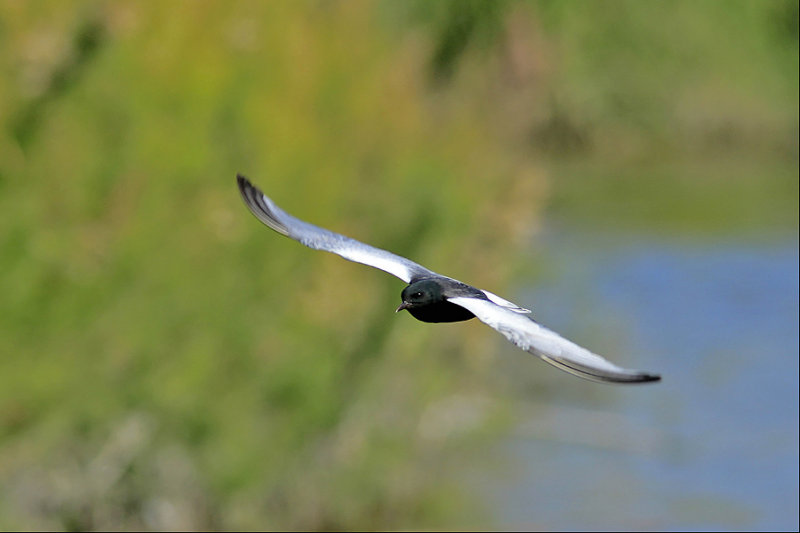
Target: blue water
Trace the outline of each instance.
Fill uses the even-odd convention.
[[[624,366],[662,373],[663,383],[620,388],[593,384],[540,365],[531,370],[510,351],[505,370],[520,395],[519,422],[512,438],[495,450],[503,465],[484,486],[497,527],[552,530],[618,529],[683,530],[798,530],[798,237],[769,242],[692,242],[557,232],[536,244],[547,256],[532,258],[539,273],[530,283],[534,288],[517,290],[515,301],[532,306],[537,320]]]

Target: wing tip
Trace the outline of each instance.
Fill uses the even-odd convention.
[[[253,185],[247,177],[240,173],[237,173],[236,178],[238,187],[243,198],[248,206],[250,205],[250,195],[254,192],[259,195],[261,192],[258,188]]]
[[[638,375],[638,380],[633,383],[640,383],[659,382],[662,380],[661,375],[658,374],[642,373]]]
[[[631,371],[626,373],[623,375],[618,374],[616,375],[606,374],[600,375],[592,374],[595,379],[602,382],[617,384],[638,384],[653,383],[661,381],[661,375],[638,371]]]
[[[653,383],[661,381],[661,375],[649,373],[646,372],[634,371],[623,376],[602,376],[598,381],[617,384],[638,384]]]
[[[242,199],[250,211],[262,222],[274,230],[284,235],[289,236],[288,228],[280,220],[277,213],[275,212],[277,208],[271,202],[263,193],[263,192],[250,182],[250,180],[241,173],[237,173],[237,182]]]
[[[657,374],[653,374],[645,372],[634,371],[630,373],[619,374],[601,373],[591,372],[573,367],[567,368],[561,367],[561,369],[590,381],[609,384],[630,385],[637,385],[649,383],[661,382],[661,376]]]
[[[538,356],[544,361],[563,371],[584,379],[595,382],[609,384],[632,385],[658,382],[662,379],[660,375],[636,370],[629,370],[617,367],[616,371],[603,370],[560,358],[553,357],[535,350],[531,352]]]

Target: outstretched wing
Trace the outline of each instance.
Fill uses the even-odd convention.
[[[479,289],[488,299],[496,304],[508,309],[517,313],[527,314],[532,312],[528,309],[524,308],[514,303],[504,299],[488,291],[481,289]]]
[[[616,383],[640,383],[660,380],[660,376],[644,372],[622,368],[562,337],[525,316],[487,300],[467,297],[454,297],[447,300],[469,310],[481,321],[500,332],[509,340],[522,349],[540,357],[547,362],[565,371],[580,377],[594,381]]]
[[[334,253],[348,260],[374,267],[389,273],[408,283],[416,279],[441,276],[412,261],[384,250],[367,245],[358,241],[300,220],[286,213],[242,175],[237,175],[237,181],[242,198],[249,209],[257,218],[272,229],[313,249],[322,250]]]

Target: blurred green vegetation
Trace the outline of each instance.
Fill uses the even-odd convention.
[[[558,35],[553,56],[557,62],[552,102],[532,134],[533,144],[547,152],[554,180],[560,180],[550,205],[553,212],[565,218],[626,229],[644,226],[650,231],[737,235],[779,231],[797,233],[798,205],[798,10],[797,2],[771,1],[692,2],[676,1],[653,4],[632,2],[588,3],[579,10],[560,2],[539,3],[540,25],[545,33]]]
[[[392,312],[403,283],[378,271],[306,249],[263,228],[240,203],[233,176],[244,172],[292,214],[414,259],[431,268],[499,292],[515,270],[514,258],[535,229],[549,192],[554,210],[628,225],[677,222],[695,227],[729,227],[735,220],[797,228],[797,10],[795,2],[656,3],[372,2],[30,2],[0,1],[0,206],[5,214],[0,231],[0,523],[3,529],[380,529],[466,526],[481,515],[453,474],[501,429],[507,408],[502,381],[492,374],[494,337],[487,328],[423,324]],[[648,193],[674,199],[661,216],[640,207]]]

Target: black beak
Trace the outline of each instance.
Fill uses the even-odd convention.
[[[398,312],[405,309],[407,309],[412,306],[411,305],[410,303],[404,301],[396,310],[396,312]]]

